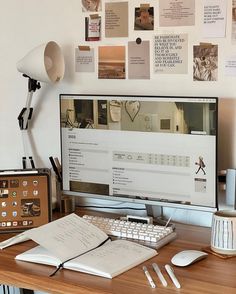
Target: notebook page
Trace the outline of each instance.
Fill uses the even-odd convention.
[[[69,215],[47,224],[37,228],[35,228],[25,232],[25,235],[48,250],[49,251],[63,262],[67,260],[94,248],[101,244],[105,240],[107,239],[107,235],[102,231],[82,218],[73,213]]]
[[[111,278],[133,267],[158,254],[154,249],[126,240],[115,240],[104,245],[94,250],[76,258],[65,263],[64,267],[69,269],[81,271],[100,276]]]

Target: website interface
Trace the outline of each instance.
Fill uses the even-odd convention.
[[[211,207],[216,207],[216,162],[217,98],[142,97],[118,96],[93,96],[61,95],[60,103],[61,111],[61,130],[63,185],[63,190],[99,196],[115,197],[119,196],[144,199],[182,203]]]

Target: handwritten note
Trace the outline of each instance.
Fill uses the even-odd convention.
[[[107,235],[102,231],[97,228],[75,214],[71,214],[69,215],[50,223],[34,229],[25,232],[25,235],[51,252],[57,257],[61,260],[64,261],[83,253],[96,247],[100,244],[107,239]]]
[[[107,272],[108,273],[107,277],[115,276],[120,273],[154,256],[158,253],[153,249],[146,247],[136,243],[125,240],[115,240],[104,245],[86,254],[76,258],[66,263],[65,267],[70,269],[71,268],[76,270],[77,265],[81,268],[86,268],[87,272],[95,274],[102,273],[105,277]]]

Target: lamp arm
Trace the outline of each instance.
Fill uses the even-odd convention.
[[[19,126],[21,130],[24,130],[28,128],[28,121],[32,118],[33,108],[29,106],[31,106],[32,97],[33,95],[33,91],[29,92],[28,93],[26,102],[26,106],[23,108],[22,109],[18,117]]]
[[[28,131],[29,124],[28,123],[31,118],[33,113],[33,109],[31,105],[33,94],[36,90],[41,88],[41,87],[40,83],[36,80],[35,80],[24,74],[23,75],[23,76],[28,78],[28,92],[26,102],[26,104],[21,111],[18,117],[19,126],[21,131],[22,131],[22,138],[24,151],[25,155],[22,159],[23,168],[25,169],[26,167],[26,160],[29,159],[31,164],[31,168],[35,168],[35,167],[32,155],[32,150],[29,150],[31,146],[28,136],[29,136]]]
[[[33,107],[32,109],[31,106],[32,98],[33,94],[36,90],[41,88],[40,82],[39,82],[36,80],[31,78],[25,74],[22,75],[27,78],[28,78],[28,92],[27,96],[26,105],[21,111],[18,117],[19,125],[19,126],[21,130],[29,128],[28,127],[28,121],[31,119],[33,111]]]

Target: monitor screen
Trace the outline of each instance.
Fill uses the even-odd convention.
[[[181,97],[98,95],[60,94],[60,103],[61,148],[63,193],[71,195],[129,202],[133,202],[166,206],[182,206],[192,209],[215,210],[217,206],[217,131],[218,99],[214,97]]]

